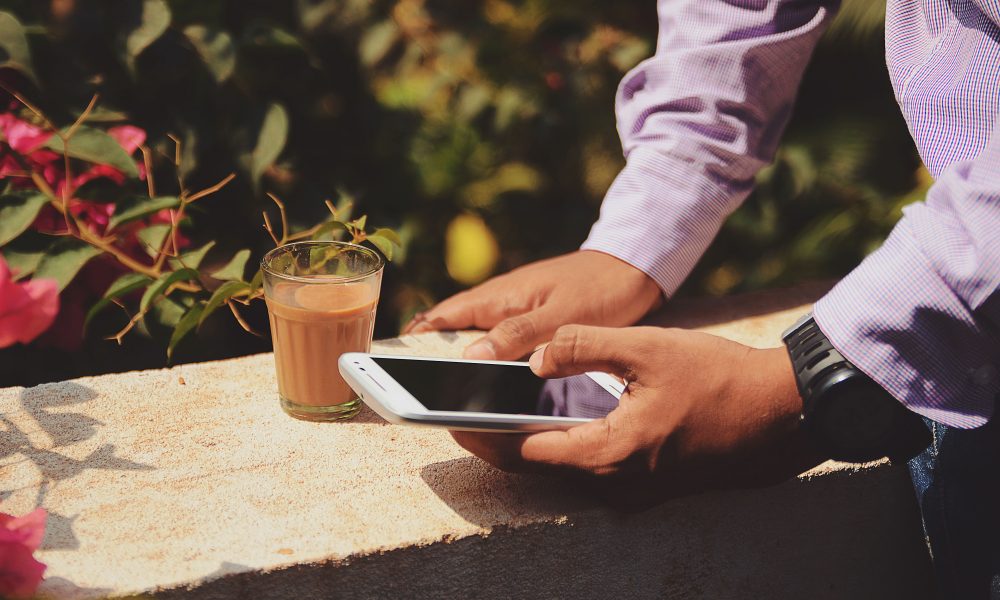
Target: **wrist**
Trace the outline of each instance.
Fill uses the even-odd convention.
[[[767,409],[766,413],[777,431],[785,433],[798,431],[803,407],[792,365],[785,348],[780,348],[753,349],[748,371],[754,381],[760,404]]]
[[[615,255],[600,250],[590,249],[581,249],[576,252],[585,255],[596,255],[602,261],[607,261],[608,265],[614,265],[615,271],[615,279],[620,288],[630,290],[630,296],[635,305],[644,307],[647,312],[660,307],[665,299],[663,291],[657,282],[647,272],[631,263]]]
[[[767,421],[771,441],[787,455],[786,459],[791,466],[789,472],[803,473],[830,458],[802,428],[802,399],[791,360],[784,348],[768,348],[761,350],[752,350],[753,357],[748,370],[757,386],[760,405],[763,409],[760,418]]]

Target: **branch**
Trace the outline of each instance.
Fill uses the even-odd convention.
[[[9,88],[1,82],[0,87],[11,95],[44,122],[44,125],[56,135],[61,138],[62,137],[59,133],[57,129],[40,110],[18,93]]]
[[[338,212],[334,204],[328,199],[324,201],[326,206],[331,213],[335,220],[339,220]]]
[[[267,192],[267,196],[272,199],[277,206],[279,210],[281,220],[282,230],[281,243],[283,244],[287,241],[288,231],[288,227],[287,216],[284,203],[275,195],[273,193]]]
[[[317,225],[310,228],[288,236],[285,240],[285,242],[289,242],[312,238],[311,237],[326,223],[321,223]]]
[[[121,347],[124,336],[135,327],[136,324],[145,316],[152,304],[152,303],[145,309],[141,310],[131,317],[128,322],[120,331],[113,335],[103,338],[109,341],[114,339]]]
[[[167,137],[175,143],[175,154],[173,159],[175,167],[179,168],[181,161],[181,143],[180,139],[173,134],[169,133],[168,132]]]
[[[106,240],[93,233],[88,229],[84,227],[78,229],[77,237],[83,241],[98,249],[111,255],[123,265],[136,272],[141,273],[155,279],[160,275],[159,271],[148,265],[143,264],[117,249]]]
[[[230,300],[227,300],[226,303],[228,307],[229,307],[235,318],[242,328],[249,333],[258,337],[263,337],[258,332],[254,331],[244,319],[235,306]]]
[[[183,219],[185,211],[187,205],[199,199],[214,193],[221,189],[231,181],[236,176],[233,172],[216,184],[197,193],[190,197],[186,197],[183,191],[180,197],[180,207],[175,211],[170,211],[171,225],[170,230],[167,235],[161,243],[160,248],[156,249],[156,258],[154,264],[155,269],[160,270],[164,261],[168,255],[175,256],[179,253],[176,236],[180,221]],[[173,255],[167,252],[168,243],[173,243]]]
[[[146,172],[148,195],[150,198],[154,198],[156,194],[155,191],[155,187],[152,164],[152,154],[149,148],[145,145],[141,145],[140,150],[143,156],[143,160]]]
[[[64,217],[68,231],[73,232],[70,219],[70,211],[68,201],[74,190],[71,191],[71,184],[72,176],[70,160],[68,149],[68,138],[62,138],[63,144],[64,176],[61,201],[63,208],[62,213]]]
[[[170,217],[170,229],[164,237],[160,244],[160,248],[150,248],[156,252],[153,268],[160,271],[167,256],[176,256],[179,252],[176,239],[176,232],[179,221],[183,215],[184,205],[182,201],[180,208],[176,211],[170,210],[168,213]],[[172,245],[172,252],[167,250]]]
[[[64,141],[68,142],[73,136],[77,130],[86,120],[96,105],[99,95],[97,92],[92,97],[87,107],[74,123],[71,125],[69,129],[63,137]]]
[[[262,214],[264,222],[264,227],[267,232],[275,243],[275,246],[280,246],[281,243],[274,233],[269,217],[266,211],[262,211]]]
[[[229,175],[214,185],[208,188],[206,188],[188,197],[184,198],[184,203],[189,204],[194,202],[204,197],[215,193],[224,187],[235,178],[235,173],[230,173]]]

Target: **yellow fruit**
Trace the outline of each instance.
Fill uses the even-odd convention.
[[[454,218],[449,224],[446,231],[446,239],[445,260],[448,273],[455,280],[467,286],[483,281],[493,273],[499,259],[499,247],[493,234],[481,218],[472,214],[463,214]]]

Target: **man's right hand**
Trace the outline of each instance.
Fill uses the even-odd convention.
[[[445,300],[425,313],[416,316],[404,329],[403,333],[474,328],[489,330],[486,336],[465,349],[465,358],[488,360],[514,360],[527,354],[539,344],[549,340],[557,328],[568,323],[616,327],[632,325],[662,302],[661,290],[649,276],[629,264],[602,252],[584,250],[526,265]]]

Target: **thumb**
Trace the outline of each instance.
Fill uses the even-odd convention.
[[[464,358],[483,360],[515,360],[527,354],[540,343],[546,340],[551,333],[559,325],[558,313],[550,309],[542,308],[508,318],[500,322],[484,336],[469,346],[464,353]]]
[[[635,328],[610,328],[574,325],[569,325],[558,328],[551,342],[533,354],[529,362],[532,369],[537,375],[547,378],[565,377],[592,371],[600,371],[619,376],[627,382],[635,379],[636,361],[641,357],[639,353],[631,350],[636,344],[638,333]]]

